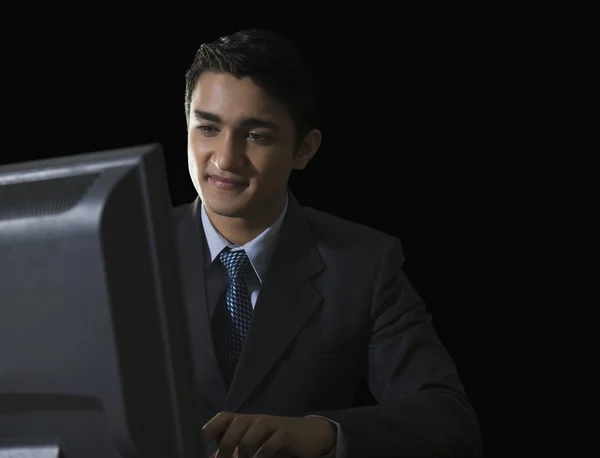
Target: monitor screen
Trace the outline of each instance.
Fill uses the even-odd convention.
[[[171,203],[161,145],[152,144],[0,166],[0,455],[12,449],[16,456],[63,456],[67,458],[163,458],[204,457],[194,393],[171,212]]]

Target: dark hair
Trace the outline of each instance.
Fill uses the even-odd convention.
[[[318,118],[318,110],[311,72],[299,50],[290,41],[274,32],[261,29],[246,29],[201,45],[195,55],[193,62],[186,73],[185,109],[188,122],[190,113],[191,97],[200,76],[204,71],[210,71],[228,73],[238,78],[248,77],[268,94],[286,106],[295,124],[297,141],[300,142],[309,131],[317,126]]]

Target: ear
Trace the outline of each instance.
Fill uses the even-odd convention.
[[[293,164],[293,168],[297,170],[301,170],[305,168],[309,162],[319,149],[321,143],[322,135],[320,131],[316,129],[312,129],[305,137],[296,153]]]

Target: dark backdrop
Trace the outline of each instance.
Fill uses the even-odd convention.
[[[385,23],[346,20],[338,13],[311,26],[310,15],[294,24],[250,19],[243,21],[225,20],[209,7],[150,18],[134,15],[122,20],[119,12],[98,18],[93,11],[36,12],[35,18],[22,17],[5,42],[5,113],[5,141],[0,154],[0,164],[155,142],[163,144],[174,205],[196,198],[187,172],[184,103],[184,74],[200,42],[249,26],[268,26],[287,33],[302,45],[315,69],[321,102],[322,148],[306,170],[293,176],[291,186],[300,202],[391,233],[402,240],[406,257],[405,271],[416,288],[427,302],[439,334],[457,362],[463,381],[480,417],[487,457],[499,451],[503,440],[490,425],[497,420],[490,407],[498,392],[491,387],[504,382],[507,362],[491,350],[504,345],[489,336],[507,310],[499,294],[512,283],[510,269],[497,267],[509,263],[507,234],[512,223],[506,217],[507,207],[503,174],[511,146],[502,131],[508,124],[500,108],[509,103],[516,64],[506,65],[504,41],[509,34],[492,34],[485,16],[475,23],[459,11],[404,17]]]

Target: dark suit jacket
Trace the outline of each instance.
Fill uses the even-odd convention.
[[[200,214],[201,200],[175,208],[174,215],[198,390],[198,406],[206,422],[221,410],[245,413],[258,413],[287,416],[322,415],[340,423],[349,448],[349,457],[369,458],[384,457],[481,457],[480,435],[477,418],[461,384],[453,360],[439,341],[424,303],[403,272],[404,255],[399,239],[367,227],[300,205],[290,192],[288,211],[255,308],[251,326],[236,374],[228,392],[222,379],[213,349],[210,322],[214,306],[208,307],[204,272],[207,249]],[[363,387],[368,387],[371,399],[360,395]]]

